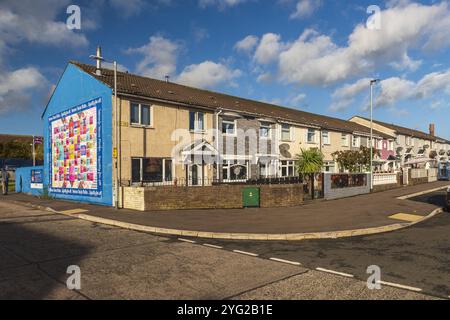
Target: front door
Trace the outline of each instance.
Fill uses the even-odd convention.
[[[191,186],[199,186],[203,184],[203,180],[202,165],[194,164],[190,166],[189,175],[190,175],[189,180]]]

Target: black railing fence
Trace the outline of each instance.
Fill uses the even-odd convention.
[[[212,178],[203,178],[194,179],[178,178],[171,181],[147,181],[135,182],[128,180],[121,180],[121,186],[128,187],[132,186],[141,187],[155,187],[162,186],[185,187],[211,186],[216,185],[259,185],[292,184],[302,184],[310,180],[308,180],[301,177],[272,177],[268,178],[258,178],[243,180],[228,180]]]

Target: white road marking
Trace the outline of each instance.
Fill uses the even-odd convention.
[[[233,250],[233,252],[237,253],[251,256],[256,257],[259,255],[257,254],[248,252],[237,250]]]
[[[321,268],[316,268],[317,271],[320,271],[329,273],[342,276],[352,278],[354,278],[354,276],[350,274],[339,272],[327,269]]]
[[[286,260],[277,258],[270,258],[270,260],[283,263],[294,265],[300,266],[301,264],[301,263],[293,261]]]
[[[379,284],[393,287],[403,289],[417,292],[421,292],[422,290],[422,289],[414,287],[398,284],[389,282],[381,281],[377,281]]]
[[[223,249],[223,247],[215,245],[209,244],[203,244],[204,246],[217,249]]]
[[[178,238],[179,241],[190,243],[197,243],[195,241],[181,238]]]

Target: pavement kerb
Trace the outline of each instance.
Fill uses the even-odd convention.
[[[419,192],[398,197],[395,199],[404,200],[409,199],[415,197],[441,190],[446,189],[449,187],[450,187],[450,185],[448,185],[448,186],[436,188]]]
[[[287,234],[267,234],[245,233],[229,233],[209,232],[171,229],[134,224],[111,219],[103,218],[86,214],[70,214],[57,211],[51,208],[17,201],[12,202],[25,205],[39,209],[49,211],[54,213],[77,218],[90,222],[103,224],[118,227],[125,229],[143,232],[147,232],[161,235],[182,236],[196,238],[211,239],[234,240],[280,241],[296,241],[312,239],[334,239],[376,234],[390,232],[410,227],[417,224],[425,221],[443,212],[443,208],[438,208],[433,211],[423,218],[417,221],[408,223],[399,223],[376,227],[349,230],[326,232],[293,233]]]

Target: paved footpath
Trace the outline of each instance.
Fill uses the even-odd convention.
[[[341,236],[358,235],[352,234],[351,230],[376,228],[377,232],[390,231],[386,226],[407,226],[412,222],[422,219],[440,208],[443,204],[419,202],[408,199],[400,201],[399,197],[432,189],[448,187],[449,183],[442,181],[371,194],[336,200],[314,202],[297,207],[269,209],[265,208],[249,209],[160,211],[142,212],[121,209],[117,210],[112,208],[64,201],[44,200],[29,196],[18,194],[14,194],[0,199],[32,204],[36,206],[49,207],[59,212],[75,213],[81,211],[83,215],[116,221],[123,223],[156,228],[165,228],[174,231],[186,230],[195,232],[183,234],[174,232],[173,235],[197,236],[196,232],[211,233],[240,234],[297,235],[320,234],[313,238],[338,237],[332,232],[339,231],[347,231]],[[293,238],[288,240],[300,240],[304,238]],[[319,236],[327,232],[332,235]]]

